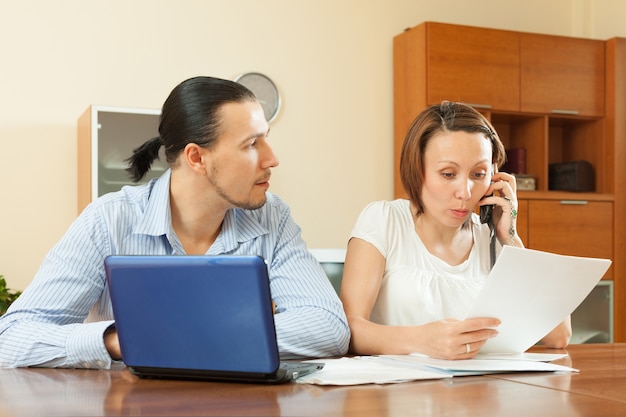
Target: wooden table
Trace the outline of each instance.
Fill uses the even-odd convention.
[[[326,387],[293,383],[274,386],[243,384],[139,379],[122,366],[108,371],[60,369],[0,369],[0,417],[11,416],[173,415],[268,416],[477,416],[529,416],[533,417],[550,416],[626,416],[626,344],[598,344],[594,345],[572,345],[565,350],[571,355],[556,362],[580,369],[581,373],[519,373],[472,377],[458,377],[447,379],[396,384],[341,387]],[[548,351],[534,347],[533,351]]]

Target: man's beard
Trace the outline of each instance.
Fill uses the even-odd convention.
[[[214,164],[208,177],[210,184],[213,185],[218,195],[231,204],[236,207],[248,210],[255,210],[260,208],[266,203],[267,199],[265,193],[263,194],[262,201],[253,201],[249,199],[242,201],[238,201],[234,199],[219,185],[217,181],[218,173],[218,169]]]

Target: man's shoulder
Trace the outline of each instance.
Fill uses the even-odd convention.
[[[146,185],[125,185],[120,190],[108,193],[101,196],[92,202],[92,205],[97,206],[121,205],[120,206],[128,205],[147,204],[150,196],[150,193]]]
[[[147,208],[152,197],[151,193],[152,189],[151,184],[144,184],[142,185],[128,185],[124,186],[118,191],[110,192],[99,197],[88,205],[85,209],[85,214],[90,213],[108,213],[111,215],[125,215],[130,211],[139,213],[143,213]]]

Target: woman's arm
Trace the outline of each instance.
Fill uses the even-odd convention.
[[[543,338],[541,341],[542,344],[549,348],[561,349],[567,347],[572,335],[571,318],[569,315],[568,317]]]

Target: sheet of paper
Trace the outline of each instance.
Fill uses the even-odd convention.
[[[398,361],[393,361],[376,356],[358,356],[356,357],[345,357],[334,359],[322,359],[325,364],[324,369],[296,379],[296,383],[323,385],[350,385],[373,384],[400,383],[410,381],[448,378],[453,375],[444,373],[415,364],[405,363]]]
[[[421,355],[384,355],[388,358],[407,363],[424,365],[425,367],[444,372],[454,376],[480,375],[496,373],[523,372],[545,372],[549,371],[553,372],[557,371],[564,372],[578,372],[578,370],[570,367],[555,364],[532,360],[482,359],[452,360],[448,360],[436,359]]]
[[[473,359],[490,360],[517,360],[528,361],[547,362],[551,362],[555,360],[567,357],[569,355],[566,353],[536,353],[532,352],[516,353],[487,353],[479,352]]]
[[[500,335],[487,341],[480,353],[522,353],[537,342],[575,310],[600,280],[611,264],[611,260],[568,256],[508,246],[503,247],[498,259],[467,317],[494,317],[501,320],[501,324],[497,329]]]

